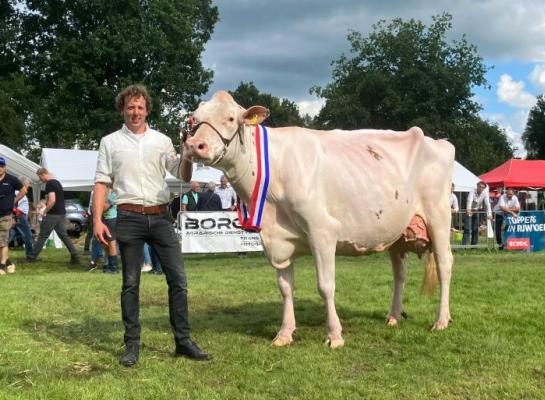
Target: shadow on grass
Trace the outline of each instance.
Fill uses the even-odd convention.
[[[277,302],[251,302],[233,306],[210,306],[202,310],[193,312],[189,315],[192,326],[192,334],[198,337],[201,332],[207,331],[221,333],[243,334],[267,340],[274,338],[281,324],[282,314],[282,304]],[[103,319],[94,317],[88,317],[80,320],[71,319],[67,320],[25,319],[21,324],[22,329],[26,330],[34,340],[47,346],[54,346],[59,342],[69,345],[84,345],[96,352],[102,352],[118,356],[122,348],[120,341],[123,333],[123,326],[120,320]],[[309,300],[299,300],[295,309],[298,329],[312,328],[324,333],[326,329],[326,315],[323,303]],[[369,312],[356,310],[349,308],[338,307],[337,310],[344,324],[366,325],[368,321],[384,321],[384,314],[379,312]],[[156,317],[141,317],[141,325],[146,329],[159,332],[169,332],[168,311]],[[159,352],[164,351],[151,344],[144,344],[148,349]]]

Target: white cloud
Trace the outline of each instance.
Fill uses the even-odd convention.
[[[536,102],[536,97],[524,90],[525,83],[521,81],[517,82],[508,74],[502,74],[498,83],[497,95],[500,102],[503,102],[517,108],[531,108]]]
[[[545,90],[545,64],[539,64],[534,67],[534,68],[531,73],[530,76],[531,81],[541,90]]]
[[[307,114],[312,117],[316,116],[324,105],[325,101],[324,99],[319,99],[317,100],[301,101],[297,102],[297,105],[299,109],[301,115],[303,115]]]
[[[508,139],[512,146],[516,149],[514,155],[516,157],[524,158],[526,155],[526,151],[524,147],[524,143],[522,141],[522,133],[525,128],[528,115],[528,110],[519,110],[514,113],[508,115],[504,114],[492,114],[482,113],[482,117],[496,124],[501,128],[505,130]]]

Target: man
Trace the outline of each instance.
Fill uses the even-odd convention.
[[[200,195],[200,186],[199,182],[193,181],[191,183],[191,187],[190,191],[184,194],[182,198],[182,212],[193,211],[198,211],[198,203]]]
[[[125,366],[135,365],[139,358],[140,339],[139,300],[139,288],[144,242],[149,243],[159,255],[168,286],[170,321],[175,341],[175,355],[187,357],[194,360],[208,360],[212,356],[203,352],[191,338],[188,318],[187,285],[180,245],[171,223],[168,213],[169,190],[165,180],[165,170],[188,182],[192,173],[192,163],[177,157],[171,139],[148,126],[146,120],[151,107],[151,98],[143,85],[130,85],[118,95],[116,101],[118,110],[124,117],[124,124],[121,129],[103,138],[100,144],[95,181],[93,205],[94,230],[96,238],[105,245],[111,240],[110,232],[100,217],[104,209],[107,187],[111,184],[117,195],[117,239],[120,247],[122,264],[122,285],[121,300],[122,318],[125,329],[125,352],[120,361]]]
[[[216,185],[215,183],[211,181],[206,186],[207,190],[200,196],[197,207],[199,211],[222,211],[222,205],[220,197],[214,192]]]
[[[17,203],[14,209],[15,221],[15,225],[9,235],[8,244],[12,241],[18,231],[22,237],[24,242],[26,257],[31,256],[33,251],[33,236],[28,219],[29,207],[29,203],[25,194]],[[26,178],[20,179],[27,188],[31,182]],[[16,190],[16,194],[20,193]]]
[[[47,197],[46,206],[43,212],[43,218],[40,224],[40,231],[32,254],[26,257],[29,262],[34,262],[42,250],[45,243],[53,230],[55,231],[68,250],[71,256],[70,264],[80,265],[80,260],[79,255],[74,245],[68,235],[66,229],[66,222],[65,217],[66,213],[64,197],[64,191],[62,185],[58,180],[54,179],[53,175],[45,168],[38,168],[37,173],[40,180],[45,183],[45,190]]]
[[[227,211],[234,211],[236,208],[236,194],[234,190],[231,186],[228,186],[228,181],[224,174],[220,178],[220,186],[215,189],[215,193],[220,197],[222,205],[222,210]]]
[[[519,201],[512,188],[507,188],[506,193],[501,195],[498,202],[494,208],[494,212],[496,216],[495,228],[496,230],[496,241],[501,251],[504,247],[502,236],[502,225],[507,213],[515,217],[520,210],[520,205]]]
[[[6,162],[5,158],[0,156],[0,275],[4,275],[7,273],[15,273],[15,266],[8,262],[8,244],[9,232],[12,226],[12,214],[15,204],[27,193],[28,185],[26,180],[24,185],[18,178],[10,174],[6,173]],[[17,195],[15,191],[19,191]]]
[[[469,241],[469,237],[471,233],[471,245],[477,245],[479,232],[479,212],[480,212],[486,209],[487,217],[490,221],[492,218],[492,213],[488,194],[486,182],[479,181],[476,190],[469,193],[467,200],[466,214],[464,222],[464,231],[462,241],[462,245],[467,245]]]
[[[451,185],[451,193],[449,201],[451,209],[451,213],[454,214],[458,212],[459,210],[458,200],[456,195],[454,193],[455,185],[453,182]]]

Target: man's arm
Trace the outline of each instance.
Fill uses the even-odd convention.
[[[30,183],[29,183],[28,179],[25,179],[22,184],[22,186],[19,190],[19,191],[14,200],[14,205],[15,205],[27,194],[28,188]]]
[[[100,242],[104,244],[108,244],[108,240],[111,236],[110,232],[106,226],[102,221],[102,215],[105,209],[106,197],[108,189],[106,183],[102,182],[96,182],[94,187],[94,191],[92,207],[93,213],[93,227],[95,236]]]
[[[44,208],[43,215],[45,216],[55,204],[56,202],[56,196],[55,192],[52,191],[47,194],[47,198],[46,207]]]

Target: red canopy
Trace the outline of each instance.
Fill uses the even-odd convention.
[[[502,187],[525,188],[545,188],[545,160],[527,160],[511,159],[498,167],[484,174],[480,175],[480,179],[488,184],[492,188]]]

